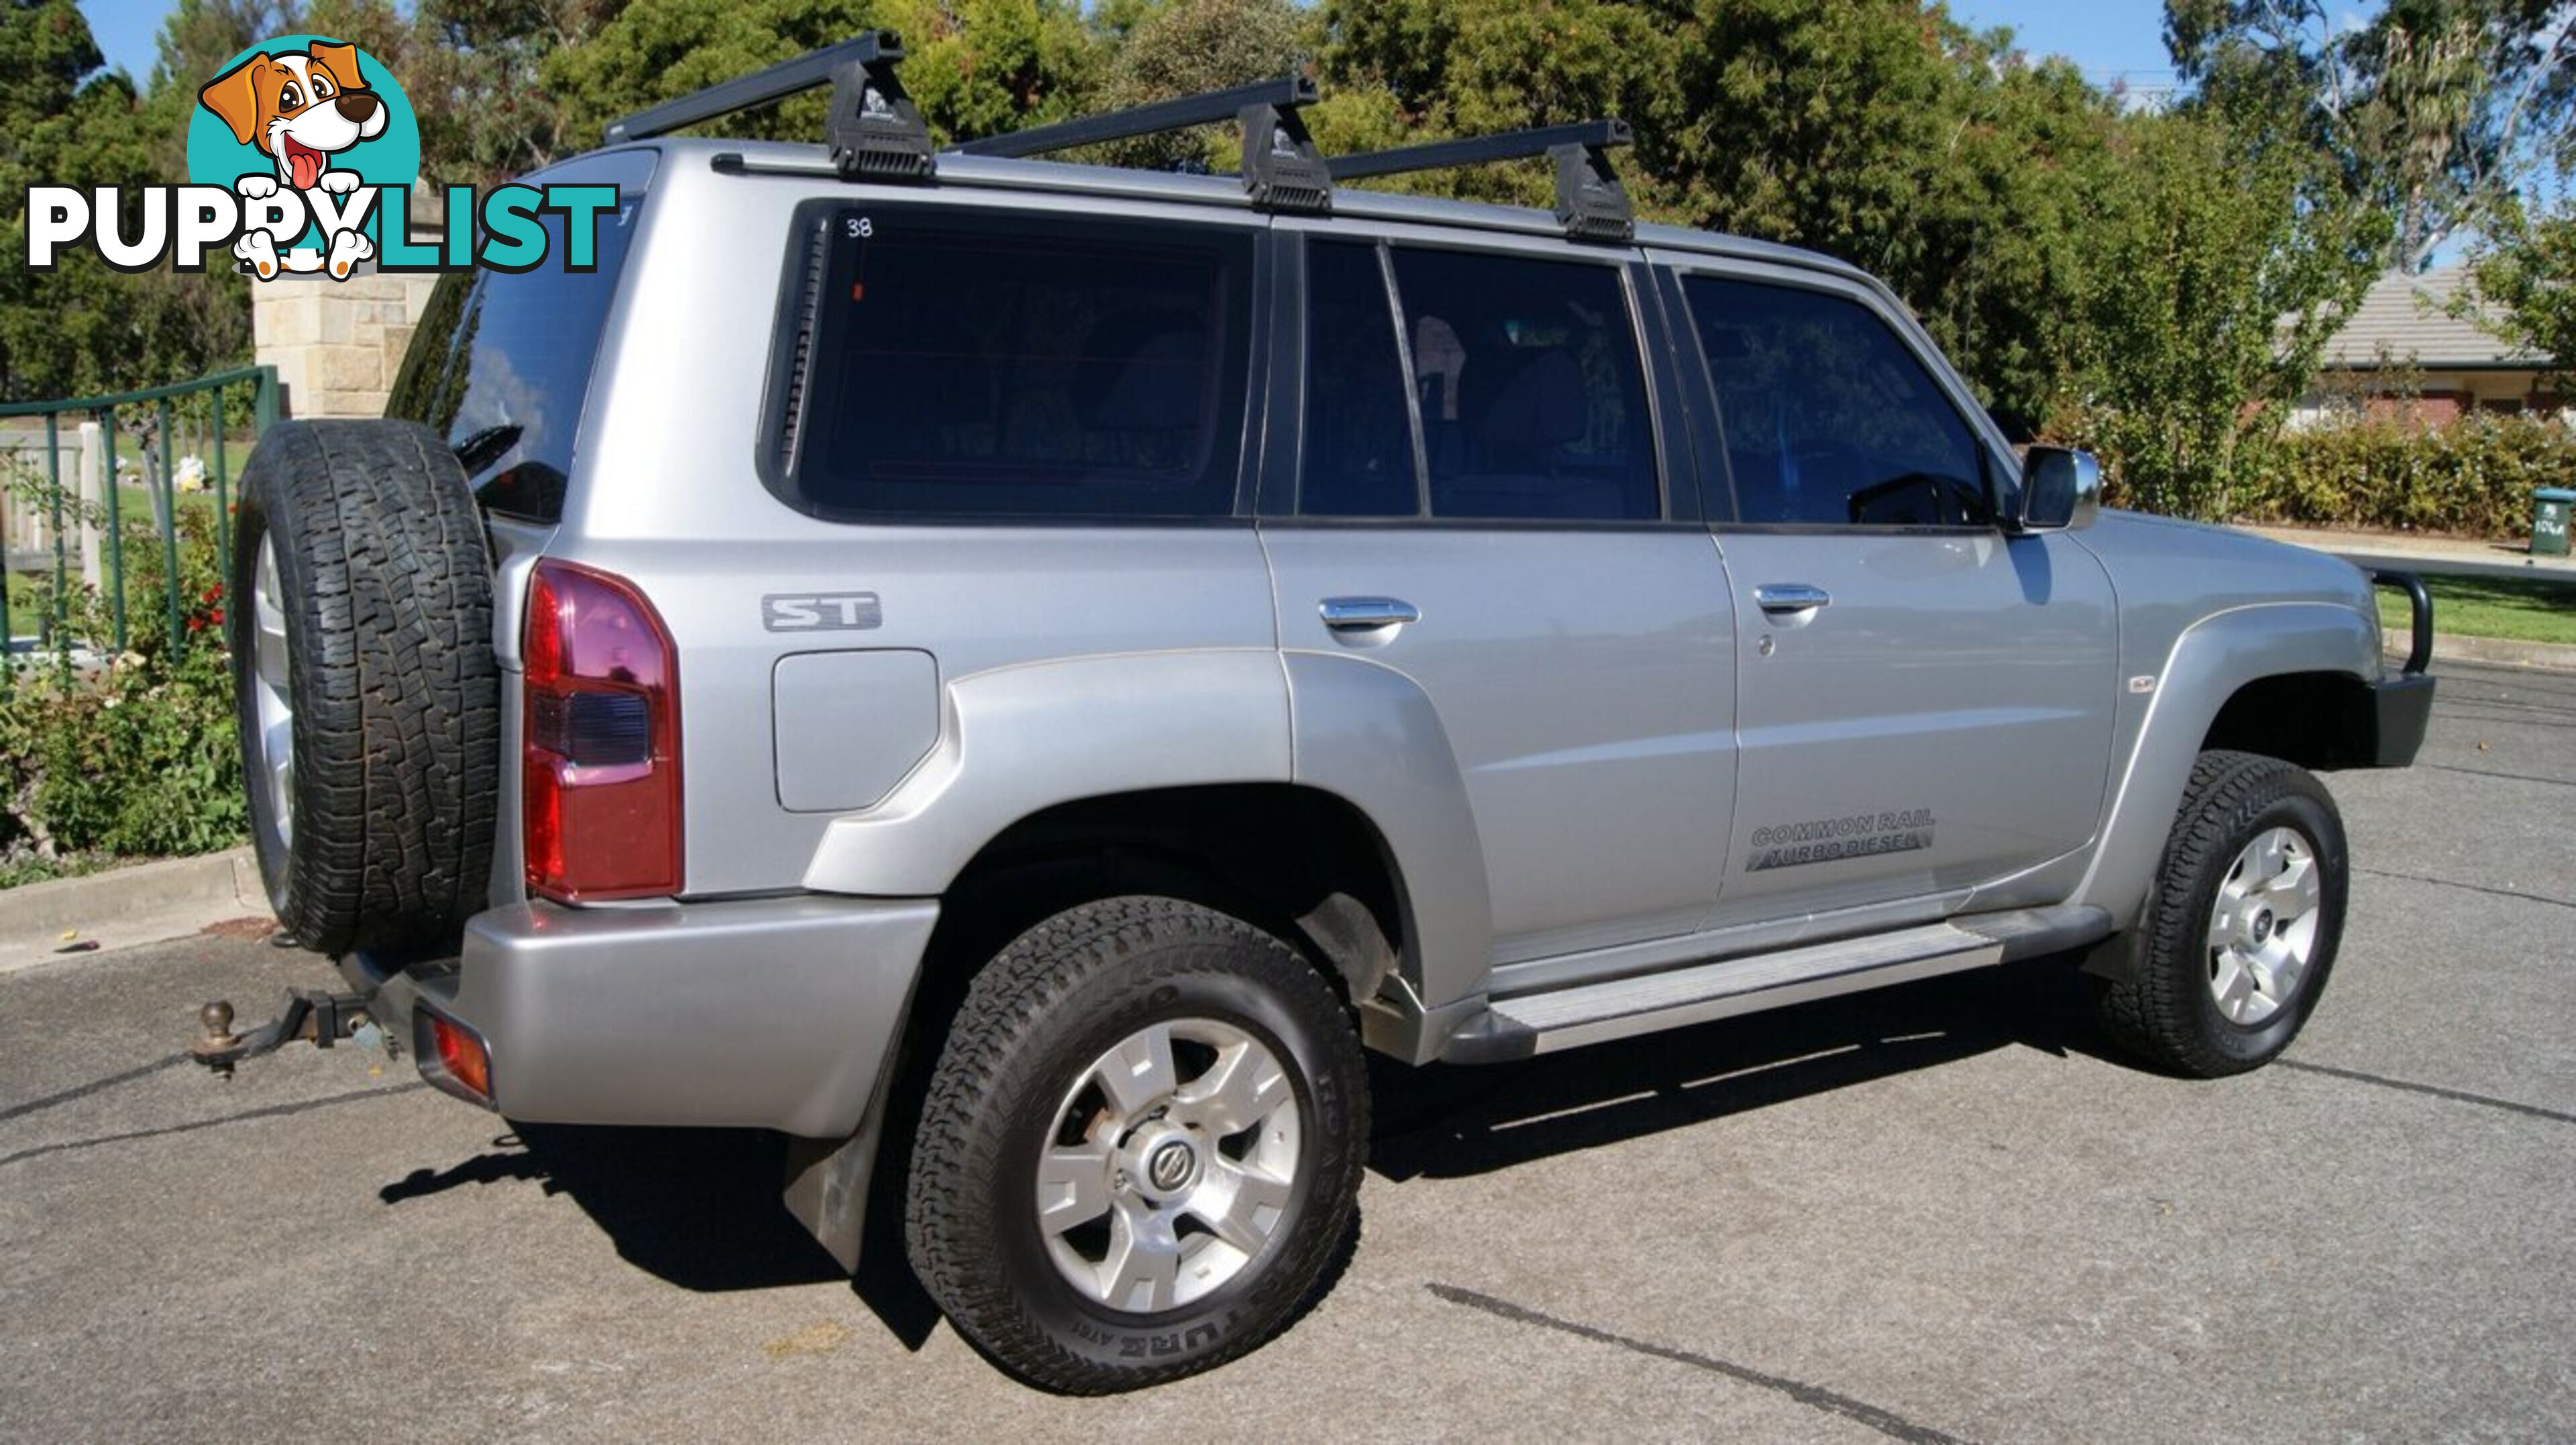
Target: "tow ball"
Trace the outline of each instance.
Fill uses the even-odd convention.
[[[373,1024],[366,1010],[372,995],[289,989],[277,1018],[245,1033],[234,1033],[235,1009],[227,999],[208,1002],[197,1012],[200,1034],[191,1047],[192,1058],[228,1080],[241,1061],[277,1050],[290,1042],[307,1041],[321,1048],[332,1048],[341,1038],[354,1038],[364,1045],[380,1043],[392,1052],[392,1040]]]

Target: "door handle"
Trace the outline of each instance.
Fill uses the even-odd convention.
[[[1411,623],[1419,621],[1420,611],[1413,605],[1398,598],[1376,596],[1326,598],[1320,603],[1319,611],[1324,624],[1335,631],[1360,631]]]
[[[1831,597],[1825,589],[1807,584],[1787,583],[1759,585],[1754,590],[1754,599],[1760,609],[1767,613],[1778,614],[1810,611],[1830,605]]]

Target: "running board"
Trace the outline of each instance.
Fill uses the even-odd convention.
[[[1440,1056],[1450,1063],[1497,1062],[1635,1036],[1918,979],[2085,947],[2111,934],[2110,916],[2098,907],[2076,906],[1968,916],[1900,931],[1727,959],[1606,982],[1533,993],[1494,1002],[1450,1037]]]

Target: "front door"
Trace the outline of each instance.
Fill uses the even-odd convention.
[[[1416,243],[1400,229],[1381,239],[1326,239],[1283,221],[1289,304],[1280,329],[1301,356],[1273,424],[1294,434],[1265,476],[1263,540],[1272,568],[1282,647],[1292,654],[1399,673],[1431,701],[1464,780],[1488,879],[1497,963],[1689,932],[1716,895],[1731,809],[1734,632],[1721,570],[1693,498],[1671,508],[1640,337],[1653,303],[1634,253],[1535,241],[1472,249]]]
[[[1713,924],[1723,926],[1915,900],[1929,917],[1989,885],[1976,906],[2021,902],[2009,881],[2086,845],[2101,812],[2116,691],[2115,604],[2105,571],[2075,537],[2006,534],[1994,514],[2011,484],[2008,458],[1925,341],[1870,290],[1807,272],[1755,265],[1699,269],[1688,258],[1669,257],[1714,397],[1724,471],[1709,488],[1733,504],[1717,528],[1737,629],[1739,776],[1728,872]]]

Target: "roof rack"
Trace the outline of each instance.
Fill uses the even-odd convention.
[[[1634,210],[1608,158],[1607,148],[1632,144],[1634,131],[1623,119],[1605,119],[1424,144],[1330,159],[1326,166],[1334,182],[1548,155],[1556,162],[1557,219],[1571,239],[1626,243],[1634,237]]]
[[[825,134],[835,167],[847,179],[928,179],[935,171],[929,129],[896,74],[904,53],[900,36],[892,30],[878,30],[628,116],[606,128],[607,145],[650,138],[774,102],[829,82],[834,91]]]
[[[1019,158],[1223,121],[1239,121],[1243,132],[1243,181],[1254,205],[1265,209],[1322,212],[1330,210],[1332,180],[1297,111],[1320,97],[1313,77],[1300,74],[977,139],[955,148],[965,155]]]
[[[953,149],[959,154],[1017,159],[1224,121],[1239,122],[1243,135],[1242,181],[1254,206],[1268,210],[1329,213],[1334,182],[1547,155],[1556,163],[1556,218],[1571,239],[1625,243],[1634,237],[1634,210],[1606,152],[1633,143],[1633,129],[1623,120],[1605,119],[1404,147],[1325,160],[1318,152],[1299,112],[1320,98],[1316,80],[1303,73],[969,141]],[[896,74],[905,52],[896,31],[878,30],[631,115],[607,127],[608,145],[647,139],[761,106],[827,83],[834,88],[825,137],[837,172],[849,180],[921,180],[934,175],[936,163],[928,128]]]

